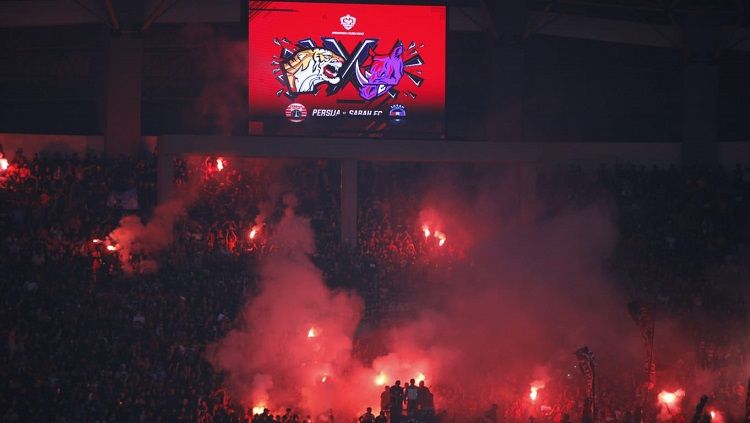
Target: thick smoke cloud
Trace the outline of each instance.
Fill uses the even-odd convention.
[[[512,185],[489,179],[474,193],[452,189],[450,182],[426,196],[420,217],[444,229],[450,242],[461,243],[465,256],[450,271],[438,272],[423,282],[401,323],[378,330],[374,336],[385,341],[388,352],[366,364],[351,355],[352,340],[360,318],[363,303],[354,294],[327,290],[320,273],[307,258],[313,251],[313,235],[307,221],[287,210],[271,241],[284,246],[261,266],[261,293],[249,301],[235,330],[213,347],[208,356],[217,368],[227,371],[229,383],[245,406],[266,405],[275,410],[298,404],[302,411],[320,413],[331,408],[347,420],[368,405],[377,410],[382,384],[424,378],[436,393],[436,407],[457,410],[476,410],[490,403],[529,397],[530,387],[536,387],[542,402],[546,391],[563,388],[553,386],[550,374],[573,370],[573,352],[584,344],[596,351],[604,374],[620,365],[639,366],[642,348],[637,330],[626,314],[625,301],[608,280],[605,264],[617,237],[608,208],[593,206],[532,220],[510,214],[507,202]],[[305,337],[312,326],[320,333],[316,338]],[[412,222],[418,229],[423,222]]]
[[[157,206],[149,220],[145,224],[138,215],[127,215],[120,220],[119,225],[109,236],[116,246],[123,271],[127,274],[131,274],[136,270],[131,263],[131,255],[151,256],[164,250],[174,242],[174,223],[186,214],[186,201],[182,199],[173,199]],[[157,270],[157,263],[152,257],[139,261],[139,272],[150,273]]]
[[[228,372],[230,385],[239,393],[243,404],[249,406],[267,406],[273,409],[296,405],[309,412],[322,413],[331,408],[340,409],[339,399],[346,396],[346,385],[340,382],[358,373],[351,354],[353,334],[357,327],[363,307],[361,300],[353,294],[341,291],[330,291],[323,282],[321,271],[315,267],[310,258],[314,251],[314,237],[308,220],[293,213],[294,198],[285,196],[286,211],[268,241],[273,247],[273,253],[262,263],[260,271],[261,280],[260,293],[248,303],[235,329],[209,352],[210,360],[219,368]]]

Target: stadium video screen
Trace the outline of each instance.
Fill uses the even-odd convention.
[[[250,134],[279,135],[407,137],[440,137],[444,132],[446,7],[440,6],[327,3],[273,1],[249,1],[249,56],[248,70]]]

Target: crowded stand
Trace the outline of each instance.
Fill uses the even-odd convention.
[[[185,199],[185,212],[167,223],[174,240],[165,247],[121,257],[114,234],[123,217],[134,214],[146,222],[156,213],[156,158],[150,154],[136,158],[116,158],[35,155],[28,158],[22,152],[2,152],[5,163],[0,171],[0,264],[3,298],[1,326],[6,340],[0,376],[4,382],[0,399],[1,421],[100,422],[333,422],[334,412],[315,414],[292,403],[276,409],[248,406],[226,385],[224,375],[206,360],[206,347],[228,335],[246,299],[258,294],[259,263],[276,248],[267,239],[283,215],[282,202],[309,219],[316,238],[312,260],[329,288],[355,290],[364,301],[362,327],[379,327],[410,317],[426,281],[442,277],[460,278],[455,266],[468,260],[461,242],[445,229],[424,224],[422,211],[434,174],[441,171],[430,165],[360,163],[359,176],[358,244],[353,248],[339,241],[339,170],[337,161],[280,161],[217,157],[189,157],[175,162],[174,198]],[[717,382],[694,394],[712,398],[704,412],[716,421],[742,421],[746,396],[746,375],[733,370],[747,365],[747,339],[737,339],[747,329],[743,279],[746,227],[750,209],[750,169],[613,166],[540,170],[536,190],[546,215],[597,203],[611,212],[619,235],[606,267],[628,299],[651,301],[657,318],[674,322],[688,334],[685,347],[694,361],[657,362],[657,367],[686,385],[696,377],[710,377]],[[494,386],[454,386],[397,375],[381,383],[382,394],[349,420],[363,423],[457,421],[577,421],[586,405],[583,378],[572,363],[569,368],[553,371],[543,385],[501,376]],[[632,422],[655,421],[640,386],[640,369],[619,368],[599,378],[595,421]],[[382,353],[382,345],[364,335],[353,340],[354,354],[365,363]],[[671,422],[693,418],[693,403],[669,409]],[[682,396],[671,392],[657,400],[668,405]],[[478,167],[471,172],[492,174],[492,167]],[[441,404],[462,404],[461,410],[441,408]],[[472,190],[468,180],[459,189]]]

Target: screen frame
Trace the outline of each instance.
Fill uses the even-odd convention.
[[[450,8],[447,0],[365,0],[361,1],[353,0],[271,0],[277,3],[339,4],[399,6],[442,6],[444,10],[444,37],[443,41],[444,51],[444,75],[442,87],[443,99],[442,117],[438,120],[441,124],[442,130],[425,137],[401,136],[379,132],[370,133],[365,136],[359,136],[353,135],[348,138],[369,139],[413,139],[428,140],[432,139],[441,140],[448,139],[448,121],[447,117],[448,107],[448,94],[447,90],[449,77],[449,53],[448,46],[449,30]],[[248,82],[246,108],[247,135],[258,137],[284,137],[307,138],[322,138],[316,134],[304,134],[298,135],[265,133],[255,134],[250,130],[252,122],[250,112],[252,101],[249,91],[250,71],[249,58],[248,56],[246,77]],[[250,40],[250,17],[251,11],[260,9],[252,9],[251,3],[259,2],[263,0],[244,0],[242,7],[242,20],[244,28],[245,38],[249,44]],[[329,138],[347,138],[340,136],[332,136]]]

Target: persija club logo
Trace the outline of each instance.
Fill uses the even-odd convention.
[[[356,24],[356,18],[348,14],[346,15],[341,17],[340,20],[341,25],[347,30],[347,31],[352,29]]]
[[[307,115],[307,110],[305,106],[299,103],[293,103],[288,105],[285,110],[285,114],[286,118],[292,122],[298,123],[303,121]]]
[[[418,94],[402,87],[402,79],[409,79],[414,87],[421,87],[425,79],[417,75],[422,71],[412,69],[425,64],[418,51],[423,45],[418,46],[413,40],[406,49],[399,40],[386,50],[379,49],[378,39],[370,38],[361,40],[350,53],[338,39],[322,36],[322,45],[318,46],[312,38],[303,39],[293,43],[286,38],[274,39],[274,43],[280,47],[281,51],[272,62],[274,74],[283,87],[276,92],[277,96],[285,95],[292,99],[304,94],[318,95],[324,86],[326,95],[330,96],[338,94],[347,84],[353,84],[361,98],[366,101],[373,101],[387,94],[392,99],[396,99],[403,89],[403,94],[415,99]],[[357,19],[348,15],[341,18],[342,25],[355,24]],[[350,16],[350,20],[343,21]]]

